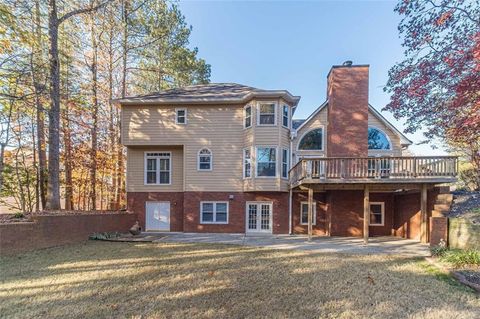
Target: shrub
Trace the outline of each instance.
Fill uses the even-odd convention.
[[[116,238],[120,237],[120,234],[117,232],[104,232],[102,233],[95,233],[89,236],[89,239],[94,240],[104,240],[109,239]]]
[[[431,252],[432,256],[436,257],[440,257],[445,255],[445,254],[448,250],[448,248],[444,246],[440,246],[440,245],[431,248]]]
[[[25,217],[23,213],[21,212],[16,212],[13,217],[13,218],[18,219],[24,218]]]

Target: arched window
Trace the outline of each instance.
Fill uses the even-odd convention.
[[[386,134],[382,131],[378,129],[373,127],[369,127],[368,130],[368,149],[371,150],[389,150],[391,149],[391,145],[389,140]]]
[[[314,129],[305,134],[300,141],[298,149],[301,150],[323,150],[323,129],[321,128],[317,128],[319,129]]]
[[[198,170],[212,170],[212,152],[208,149],[203,149],[198,152]]]

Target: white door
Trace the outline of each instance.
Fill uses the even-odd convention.
[[[246,207],[246,231],[249,233],[272,233],[272,203],[266,202],[247,202]]]
[[[170,202],[146,202],[146,231],[170,231]]]

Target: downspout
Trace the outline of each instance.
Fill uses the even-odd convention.
[[[293,193],[291,188],[290,185],[290,176],[288,176],[289,178],[289,205],[288,209],[289,223],[289,234],[292,235],[292,197]],[[289,167],[290,169],[292,165],[291,165],[293,157],[293,136],[291,133],[290,138],[290,159],[289,157],[290,163]]]

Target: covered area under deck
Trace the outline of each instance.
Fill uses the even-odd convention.
[[[362,237],[365,244],[374,236],[393,236],[419,240],[424,243],[430,242],[431,217],[442,217],[435,209],[439,194],[448,193],[448,187],[440,186],[455,181],[456,171],[456,157],[411,157],[405,158],[379,157],[376,158],[315,158],[303,159],[294,166],[290,172],[290,181],[292,196],[292,232],[298,234],[307,234],[310,239],[314,236],[347,236]]]

